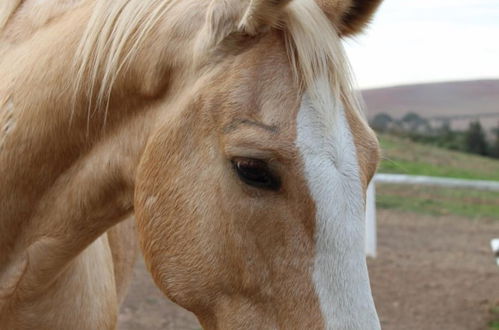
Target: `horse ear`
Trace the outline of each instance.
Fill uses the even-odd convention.
[[[279,21],[283,8],[292,0],[227,0],[223,1],[217,0],[212,0],[208,9],[204,30],[204,34],[205,42],[212,44],[217,44],[228,36],[237,33],[243,33],[252,36],[256,35],[267,30]]]
[[[316,0],[319,5],[330,19],[331,19],[338,30],[341,36],[345,37],[354,35],[362,31],[370,21],[374,13],[378,8],[382,1],[383,0]]]
[[[290,0],[250,0],[247,8],[239,24],[239,28],[243,30],[250,35],[254,35],[261,31],[263,31],[272,26],[279,20],[282,11],[286,4],[290,2]]]

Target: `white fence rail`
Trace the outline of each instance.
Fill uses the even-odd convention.
[[[418,176],[394,174],[376,174],[374,180],[376,183],[395,184],[423,185],[430,186],[436,186],[450,188],[458,188],[494,191],[499,191],[499,182],[495,181],[473,180],[447,178],[423,176]]]
[[[435,177],[392,174],[384,174],[380,173],[376,174],[368,189],[366,204],[366,253],[368,257],[376,257],[376,246],[377,242],[376,227],[376,208],[375,183],[392,184],[401,184],[414,185],[435,186],[449,188],[458,188],[479,190],[492,191],[499,191],[499,182],[495,181],[473,180]]]

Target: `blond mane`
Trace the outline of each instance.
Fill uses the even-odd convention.
[[[13,14],[20,4],[22,0],[2,0],[0,3],[0,32],[1,32],[7,23],[12,14]]]
[[[324,118],[330,117],[335,114],[334,110],[341,106],[357,113],[363,117],[363,107],[360,99],[357,95],[350,66],[338,33],[315,0],[293,0],[287,7],[285,22],[287,48],[295,75],[295,79],[299,81],[303,88],[307,89],[317,109],[323,113]],[[325,122],[334,124],[335,120],[328,120]]]
[[[90,100],[97,100],[93,107],[107,106],[113,85],[119,73],[124,70],[135,56],[139,47],[168,12],[177,0],[96,0],[92,15],[82,38],[75,57],[76,76],[75,94],[85,85]],[[331,116],[331,105],[341,100],[348,109],[361,113],[361,106],[354,89],[349,65],[338,33],[324,13],[314,0],[292,0],[285,9],[285,13],[277,28],[285,30],[288,54],[297,80],[303,88],[308,89],[318,108],[324,111],[324,115]],[[328,91],[324,91],[324,86],[329,86]],[[186,5],[186,10],[193,9]]]
[[[112,87],[118,75],[135,56],[139,46],[157,24],[166,14],[174,1],[170,0],[96,0],[93,11],[77,50],[74,61],[76,73],[74,91],[74,97],[84,87],[88,92],[89,108],[105,106],[107,110]],[[96,105],[91,105],[96,95]],[[99,90],[95,91],[98,86]]]

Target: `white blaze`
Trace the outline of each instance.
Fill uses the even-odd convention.
[[[297,120],[297,145],[304,163],[305,177],[316,207],[316,252],[313,275],[315,289],[318,296],[325,324],[327,329],[357,329],[362,330],[381,329],[372,298],[364,250],[365,223],[364,204],[358,163],[352,135],[342,106],[338,104],[335,109],[327,109],[329,113],[315,107],[306,92],[303,97]]]

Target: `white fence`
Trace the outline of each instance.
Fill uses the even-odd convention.
[[[436,186],[448,188],[459,188],[480,190],[493,191],[499,191],[499,181],[470,180],[447,178],[420,176],[393,174],[383,174],[376,174],[368,189],[366,204],[366,254],[370,257],[376,257],[376,251],[377,240],[376,229],[376,208],[375,183],[392,184],[422,185],[431,186]]]

